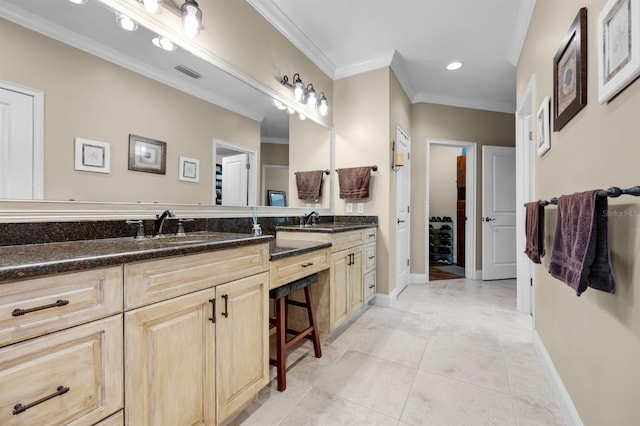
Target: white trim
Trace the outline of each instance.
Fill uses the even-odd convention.
[[[212,158],[212,170],[215,170],[217,155],[217,151],[219,147],[223,147],[229,149],[248,154],[250,169],[248,180],[248,206],[257,206],[257,168],[258,158],[257,152],[246,147],[214,138],[212,142],[213,143]],[[212,181],[212,205],[216,206],[216,199],[215,186]],[[215,175],[211,179],[215,179]]]
[[[14,83],[0,80],[0,88],[23,94],[33,98],[33,170],[32,172],[33,186],[32,192],[34,200],[40,200],[44,199],[44,92]]]
[[[411,82],[411,78],[410,78],[406,68],[406,64],[401,55],[395,50],[392,57],[390,66],[409,99],[413,99],[416,95],[416,91]]]
[[[372,299],[371,303],[376,306],[387,307],[392,307],[396,303],[398,296],[396,287],[388,294],[376,293],[375,297]]]
[[[564,385],[560,376],[555,368],[551,357],[547,351],[538,333],[534,329],[533,336],[533,344],[550,386],[552,392],[556,398],[560,409],[568,426],[584,426],[567,390]]]
[[[426,92],[418,92],[412,100],[413,104],[422,102],[427,103],[438,104],[473,109],[483,110],[506,113],[514,113],[514,105],[509,102],[489,102],[439,94],[435,94]]]
[[[260,194],[261,201],[261,205],[267,206],[266,193],[266,173],[267,169],[279,168],[280,169],[289,169],[289,165],[283,165],[263,164],[261,170],[261,196]],[[287,193],[289,192],[287,189]],[[286,201],[289,202],[289,200]]]
[[[524,203],[530,201],[534,195],[534,174],[535,170],[534,163],[535,159],[528,144],[529,138],[528,131],[534,131],[534,125],[528,127],[525,121],[533,122],[533,115],[535,110],[534,97],[536,78],[532,74],[522,95],[522,100],[516,113],[516,203],[517,213],[516,217],[517,283],[517,308],[519,312],[535,315],[533,290],[530,284],[532,280],[535,286],[535,271],[529,258],[524,254],[525,246],[525,220]],[[528,145],[530,149],[525,149]]]
[[[273,137],[262,137],[261,139],[261,143],[276,144],[284,144],[288,145],[289,143],[289,138]]]
[[[521,0],[520,6],[514,27],[514,32],[511,39],[510,53],[508,59],[512,65],[517,66],[519,59],[526,37],[534,10],[535,8],[536,0]]]
[[[418,274],[414,273],[410,274],[410,284],[414,285],[415,284],[419,285],[422,284],[426,284],[429,282],[428,277],[428,273],[424,273]]]
[[[472,279],[477,280],[482,280],[482,270],[476,270],[474,274]]]
[[[334,78],[336,80],[371,71],[385,67],[390,67],[396,50],[370,58],[364,61],[337,68],[335,69]]]
[[[476,270],[476,243],[477,239],[476,230],[476,204],[477,184],[476,180],[477,142],[433,139],[427,139],[426,162],[427,166],[425,200],[425,244],[428,243],[429,231],[429,223],[428,219],[430,216],[429,208],[430,190],[430,166],[431,145],[467,148],[466,175],[466,193],[465,214],[467,218],[465,229],[465,277],[469,279],[480,279]],[[428,278],[429,258],[429,250],[425,248],[425,272]]]

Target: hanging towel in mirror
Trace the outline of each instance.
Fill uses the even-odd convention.
[[[526,212],[525,219],[526,244],[525,253],[534,263],[539,264],[541,263],[541,257],[545,256],[544,239],[544,226],[545,212],[544,207],[537,201],[525,203],[525,208]]]
[[[608,236],[608,219],[606,214],[608,203],[608,197],[597,197],[597,189],[565,196],[558,197],[557,220],[550,262],[549,271],[551,275],[572,287],[578,296],[589,287],[615,294],[615,284],[610,259]]]
[[[369,197],[369,187],[371,171],[371,167],[357,167],[353,168],[344,168],[338,170],[339,184],[340,189],[339,194],[341,199],[360,199]]]
[[[296,181],[298,194],[298,198],[302,200],[315,200],[320,199],[323,179],[323,171],[319,170],[317,171],[313,171],[295,172]]]

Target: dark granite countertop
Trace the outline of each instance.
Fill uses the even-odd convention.
[[[376,223],[360,223],[338,222],[332,223],[319,223],[312,225],[298,226],[300,225],[294,225],[276,226],[276,231],[285,231],[308,232],[334,233],[346,232],[363,229],[374,228],[378,227]]]
[[[270,260],[273,261],[288,257],[289,257],[330,247],[333,245],[329,242],[314,241],[294,240],[288,240],[278,239],[270,242]]]
[[[114,238],[6,246],[0,246],[0,282],[13,280],[115,265],[124,263],[161,258],[171,256],[192,254],[270,242],[274,240],[274,236],[266,235],[256,237],[246,234],[211,232],[193,232],[181,237],[177,236],[168,236],[138,240],[131,238]]]

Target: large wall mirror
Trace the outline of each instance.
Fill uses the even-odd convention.
[[[0,0],[0,53],[3,65],[0,69],[0,105],[22,105],[11,97],[26,93],[27,101],[21,111],[25,117],[35,117],[35,134],[17,137],[13,146],[0,146],[6,152],[21,152],[12,158],[5,158],[0,176],[0,199],[42,198],[55,201],[109,202],[244,206],[269,205],[268,191],[285,192],[288,207],[331,209],[331,177],[325,175],[321,197],[316,200],[298,200],[294,172],[332,169],[332,130],[326,126],[276,108],[271,97],[222,71],[213,65],[182,48],[167,52],[151,43],[157,35],[141,25],[134,31],[125,31],[117,23],[117,14],[98,0],[79,5],[66,0]],[[27,190],[34,189],[31,197],[12,192],[19,180]],[[38,99],[43,102],[43,128],[38,130]],[[38,160],[41,164],[42,188],[38,188],[38,170],[26,171],[29,164],[38,169]],[[36,141],[36,146],[24,146],[29,137]],[[159,172],[159,160],[164,160],[164,173]],[[172,13],[172,0],[169,4],[165,13]],[[38,137],[44,142],[42,147],[37,146]],[[141,141],[131,142],[137,135]]]

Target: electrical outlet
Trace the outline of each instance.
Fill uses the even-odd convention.
[[[346,213],[352,213],[353,211],[353,204],[351,203],[347,203],[346,206]]]
[[[364,203],[357,203],[357,213],[359,214],[363,214],[364,212]]]
[[[312,204],[310,203],[306,203],[305,207],[308,209],[311,209],[312,208]]]
[[[316,209],[318,209],[322,207],[320,203],[316,203],[315,206]]]

